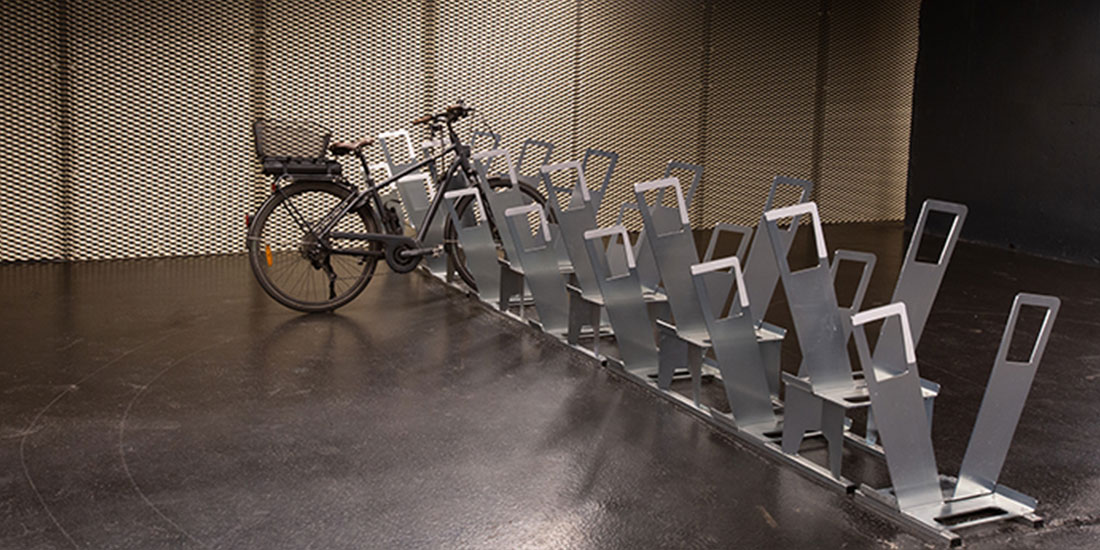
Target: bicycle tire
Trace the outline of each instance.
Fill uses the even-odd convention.
[[[455,272],[471,290],[477,291],[477,286],[474,277],[467,267],[452,219],[448,215],[444,228],[444,237],[445,249],[449,257],[452,258]],[[525,196],[546,209],[547,199],[534,187],[522,182],[516,182],[520,190]],[[472,196],[465,196],[455,204],[455,210],[461,220],[473,202]],[[490,188],[497,188],[509,186],[510,181],[497,177],[489,178]],[[494,241],[497,243],[502,258],[504,253],[500,247],[499,229],[491,218],[490,227]],[[553,212],[547,211],[549,221],[557,222]],[[495,216],[502,216],[504,213],[494,213]]]
[[[300,228],[291,213],[294,209],[311,225],[352,193],[351,189],[331,182],[319,181],[301,181],[287,186],[268,197],[250,224],[248,234],[248,249],[252,271],[266,293],[286,307],[307,313],[328,312],[345,305],[361,293],[373,276],[379,256],[351,256],[327,253],[324,248],[314,242],[308,232]],[[335,226],[338,231],[376,233],[381,225],[374,210],[368,206],[346,216]],[[351,241],[339,249],[381,252],[382,246],[377,242]],[[335,282],[331,280],[325,269],[326,264],[335,276]]]

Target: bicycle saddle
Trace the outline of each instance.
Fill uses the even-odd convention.
[[[329,145],[329,151],[336,156],[340,156],[348,154],[375,143],[374,139],[368,137],[352,142],[335,142]]]

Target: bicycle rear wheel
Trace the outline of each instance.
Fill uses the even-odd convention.
[[[379,242],[327,240],[328,248],[311,231],[323,218],[352,193],[350,189],[334,183],[321,181],[305,181],[289,185],[272,195],[262,206],[249,228],[248,246],[251,268],[262,288],[274,299],[287,307],[304,312],[322,312],[334,310],[355,298],[366,286],[373,275],[382,248]],[[334,230],[344,232],[377,233],[380,224],[370,207],[365,207],[356,212],[351,212],[341,219]]]
[[[466,260],[461,245],[458,241],[457,232],[452,220],[448,215],[444,228],[444,240],[446,252],[453,260],[455,271],[465,284],[475,291],[478,289],[474,277],[466,265]],[[546,209],[547,200],[536,188],[521,182],[517,182],[519,189],[528,201],[536,203]],[[470,195],[459,200],[455,205],[455,210],[460,219],[464,219],[468,210],[472,207],[473,199]],[[490,226],[493,238],[497,244],[499,255],[504,258],[504,253],[500,245],[500,236],[499,232],[506,229],[497,226],[490,217]],[[499,188],[511,185],[510,181],[497,177],[488,179],[491,188]],[[557,222],[552,211],[546,211],[551,222]],[[503,212],[494,212],[495,217],[503,216]]]

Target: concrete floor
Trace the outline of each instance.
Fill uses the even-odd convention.
[[[306,316],[284,309],[264,295],[239,257],[0,266],[0,548],[922,548],[924,541],[712,430],[699,420],[556,341],[488,309],[425,276],[380,273],[360,298],[336,314]],[[942,383],[933,433],[941,472],[957,472],[1012,299],[1021,290],[1059,295],[1064,304],[1001,478],[1002,484],[1039,498],[1044,529],[1012,523],[967,535],[967,548],[1059,548],[1100,546],[1100,426],[1100,270],[960,243],[917,353],[922,376]],[[880,260],[866,306],[888,300],[906,239],[898,225],[828,227],[829,247],[875,251]],[[784,370],[798,367],[797,344],[789,337],[784,352]],[[780,293],[767,316],[784,325],[785,304]]]

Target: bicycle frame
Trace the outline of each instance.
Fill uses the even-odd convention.
[[[327,242],[325,238],[381,242],[388,246],[404,242],[420,254],[431,252],[420,248],[440,208],[444,192],[460,169],[468,179],[478,177],[469,163],[471,148],[458,140],[456,132],[447,124],[452,143],[442,151],[404,169],[381,182],[374,184],[370,176],[368,161],[362,151],[355,151],[367,182],[366,187],[345,199],[324,217],[316,228],[311,227],[296,211],[291,203],[285,203],[301,227],[318,239],[319,243],[332,253],[359,256],[380,256],[380,251],[358,251],[333,249]],[[404,177],[446,157],[450,152],[456,155],[445,173],[440,191],[436,193],[423,219],[418,223],[416,236],[412,239],[398,233],[352,233],[331,231],[344,216],[363,207],[373,200],[375,208],[387,229],[387,211],[383,208],[379,190],[394,184]],[[280,193],[282,188],[276,187]]]

